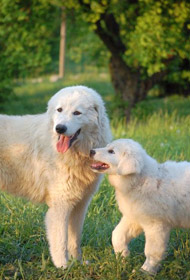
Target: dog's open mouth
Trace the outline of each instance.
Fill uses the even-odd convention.
[[[65,153],[71,146],[73,143],[77,138],[80,133],[81,129],[79,129],[76,133],[70,136],[66,136],[62,134],[59,135],[57,145],[57,151],[61,153]]]
[[[91,164],[91,168],[98,171],[103,171],[109,168],[109,165],[103,162],[101,162],[97,161],[99,162],[94,162]]]

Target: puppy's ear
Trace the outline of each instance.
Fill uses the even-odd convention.
[[[137,157],[130,155],[126,155],[128,154],[124,153],[119,163],[117,171],[118,175],[124,175],[135,174],[135,173],[139,174],[141,171],[143,166],[142,159],[141,157]]]

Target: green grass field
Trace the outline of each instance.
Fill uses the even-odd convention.
[[[190,279],[190,230],[172,230],[167,257],[163,262],[161,271],[154,277],[145,275],[138,271],[145,259],[144,254],[144,238],[143,234],[130,243],[131,254],[127,259],[115,258],[111,243],[111,233],[121,217],[115,201],[113,188],[109,184],[105,177],[99,190],[94,197],[87,214],[84,227],[82,241],[83,259],[91,261],[90,265],[82,265],[72,260],[67,270],[56,269],[51,262],[45,235],[44,218],[47,207],[43,205],[33,204],[25,200],[13,197],[3,193],[0,196],[0,208],[1,212],[0,225],[0,279],[18,279],[35,280],[44,279],[109,280],[132,280],[151,279],[170,280],[177,279],[184,280]],[[26,83],[16,87],[16,98],[2,106],[1,113],[15,114],[39,113],[44,111],[49,97],[62,87],[75,84],[82,84],[92,87],[102,94],[109,112],[114,138],[133,138],[142,144],[149,154],[161,162],[169,159],[174,160],[190,160],[190,98],[172,96],[164,99],[158,99],[149,97],[147,101],[139,104],[133,111],[131,122],[127,124],[112,111],[113,89],[106,74],[97,75],[87,75],[69,76],[66,80],[51,83],[46,80],[38,84]]]

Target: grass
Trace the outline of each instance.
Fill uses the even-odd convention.
[[[10,102],[6,103],[0,106],[1,113],[12,114],[27,114],[29,113],[34,114],[46,111],[48,99],[59,90],[64,87],[74,85],[79,85],[79,84],[88,86],[93,88],[100,92],[105,100],[105,101],[109,102],[111,97],[113,96],[113,88],[106,73],[101,74],[97,73],[92,74],[90,73],[88,74],[84,74],[72,76],[68,76],[64,79],[53,83],[49,81],[48,77],[44,77],[42,83],[35,82],[31,80],[17,85],[15,89],[16,98]]]
[[[3,193],[0,196],[0,208],[1,212],[0,227],[0,279],[20,279],[33,280],[44,279],[109,280],[127,280],[158,279],[162,280],[179,279],[190,279],[190,230],[172,230],[168,251],[168,255],[163,262],[161,271],[154,277],[142,274],[139,270],[145,259],[144,254],[144,238],[143,234],[130,243],[131,255],[124,260],[115,258],[111,244],[111,233],[121,217],[115,201],[113,188],[109,184],[105,177],[99,190],[94,197],[87,214],[84,227],[82,240],[83,258],[91,261],[90,265],[82,265],[72,260],[68,269],[64,271],[54,267],[51,261],[45,236],[44,217],[47,207],[43,205],[33,204],[25,200],[13,197]],[[109,108],[113,95],[113,89],[106,75],[69,76],[66,81],[51,83],[46,79],[41,83],[34,84],[30,82],[16,87],[16,98],[9,103],[3,104],[2,113],[15,114],[38,113],[45,111],[48,98],[62,87],[74,84],[84,84],[94,88],[102,94],[110,115],[114,138],[132,138],[140,142],[145,148],[149,154],[161,162],[169,159],[176,160],[190,160],[190,98],[186,98],[174,96],[163,99],[148,98],[147,102],[142,102],[134,109],[131,122],[126,125],[122,119],[117,118]]]

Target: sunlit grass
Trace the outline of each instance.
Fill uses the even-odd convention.
[[[90,265],[82,265],[73,261],[67,270],[63,271],[54,267],[51,261],[45,236],[44,217],[47,207],[43,205],[33,204],[19,198],[14,198],[5,194],[1,194],[0,201],[1,216],[0,221],[0,279],[23,279],[30,280],[46,279],[107,280],[133,279],[138,280],[154,278],[142,274],[138,271],[145,259],[143,251],[144,247],[144,235],[142,235],[130,243],[131,255],[124,261],[115,257],[111,244],[111,233],[121,217],[116,204],[113,189],[105,177],[99,190],[95,195],[87,213],[83,232],[82,245],[84,259],[91,261]],[[124,120],[118,119],[108,108],[113,95],[113,89],[107,76],[92,77],[90,74],[86,76],[70,77],[66,80],[51,83],[47,80],[41,83],[34,84],[30,82],[16,88],[16,99],[4,105],[3,112],[10,114],[40,113],[44,111],[49,97],[62,87],[74,84],[83,84],[94,88],[102,94],[110,113],[112,129],[114,138],[132,138],[141,143],[148,153],[160,162],[170,159],[178,161],[183,160],[190,160],[190,99],[181,97],[171,97],[163,99],[149,99],[147,103],[143,102],[135,108],[131,121],[126,124]],[[162,269],[154,279],[167,280],[190,279],[190,230],[172,230],[167,257],[163,262]]]
[[[175,111],[171,114],[161,111],[159,113],[155,113],[143,121],[139,120],[135,117],[128,125],[122,120],[119,121],[115,120],[112,121],[112,128],[113,134],[115,138],[132,138],[137,141],[140,142],[150,155],[154,157],[161,162],[168,160],[190,160],[190,116],[185,116],[179,117]]]

